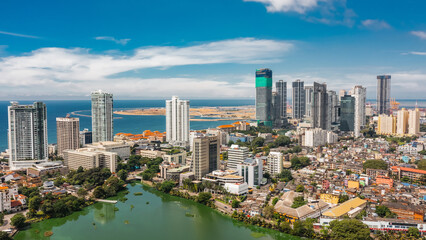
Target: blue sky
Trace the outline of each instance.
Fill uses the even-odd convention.
[[[35,1],[3,0],[0,4],[0,100],[23,99],[86,99],[92,90],[101,89],[114,93],[117,99],[147,99],[168,98],[172,95],[178,95],[184,98],[254,98],[254,72],[256,68],[268,67],[273,70],[275,80],[283,79],[289,82],[299,78],[309,85],[314,81],[326,82],[332,90],[349,89],[356,84],[366,85],[369,98],[375,98],[376,74],[392,74],[392,97],[410,99],[424,99],[426,76],[426,18],[424,14],[426,3],[422,1],[312,0],[226,0],[204,1],[197,0],[167,1],[124,0],[64,1],[53,0]]]

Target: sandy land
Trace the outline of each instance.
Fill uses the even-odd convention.
[[[254,106],[241,106],[237,107],[213,107],[191,108],[190,111],[190,117],[200,117],[198,118],[191,118],[191,121],[211,121],[234,120],[247,120],[254,119],[255,115],[255,110]],[[161,115],[165,115],[165,108],[149,108],[147,109],[139,109],[127,110],[115,111],[114,114],[123,115],[133,115],[146,116]]]

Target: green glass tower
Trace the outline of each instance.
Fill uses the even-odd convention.
[[[266,126],[272,126],[272,120],[273,122],[272,115],[272,70],[266,68],[264,69],[260,69],[256,70],[256,119],[258,123],[262,123]]]

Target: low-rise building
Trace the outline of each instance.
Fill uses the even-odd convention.
[[[243,182],[245,183],[225,183],[224,188],[231,194],[238,195],[238,196],[242,195],[246,195],[248,192],[248,187],[247,183]]]
[[[252,158],[248,158],[243,162],[238,164],[237,166],[238,174],[243,177],[245,183],[246,182],[247,183],[249,187],[254,188],[252,187],[260,186],[263,178],[263,164],[261,160],[259,159]]]
[[[78,169],[80,166],[84,169],[91,169],[97,167],[108,168],[112,173],[116,172],[117,160],[117,153],[113,152],[102,151],[92,148],[82,148],[74,150],[64,150],[64,163],[69,169],[74,170]]]
[[[322,215],[329,218],[335,218],[333,219],[340,218],[346,216],[353,218],[366,207],[367,201],[359,198],[358,197],[349,200],[325,212]]]
[[[102,151],[116,153],[116,155],[121,158],[120,159],[124,160],[128,160],[130,156],[130,146],[123,142],[103,141],[105,142],[97,142],[86,146],[87,148],[91,148]]]

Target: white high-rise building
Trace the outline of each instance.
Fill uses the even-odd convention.
[[[30,167],[35,164],[47,161],[48,157],[47,123],[46,106],[43,102],[36,102],[32,105],[21,105],[17,102],[11,102],[11,106],[8,107],[8,136],[10,157],[9,162],[10,170],[24,169]]]
[[[166,140],[170,143],[174,145],[187,146],[189,142],[190,118],[190,104],[189,100],[180,100],[177,96],[173,96],[171,100],[166,100]]]
[[[418,108],[414,109],[416,110],[409,110],[408,127],[408,134],[412,135],[416,135],[420,133],[420,113]]]
[[[361,129],[365,126],[366,120],[366,88],[365,88],[361,86],[355,86],[353,90],[353,95],[355,99],[354,128],[354,136],[357,138],[361,136]]]
[[[105,92],[99,90],[91,93],[92,109],[92,141],[94,142],[109,141],[113,141],[113,94]]]
[[[305,141],[304,146],[311,147],[315,147],[323,145],[328,144],[336,143],[338,140],[338,135],[334,133],[331,131],[327,131],[319,128],[315,128],[315,129],[306,130],[305,133]]]
[[[274,176],[282,172],[283,164],[283,154],[280,152],[270,152],[267,158],[267,162],[265,170],[272,176]]]
[[[249,149],[246,147],[241,147],[238,145],[231,145],[231,146],[228,151],[228,159],[227,168],[232,169],[237,169],[237,165],[241,163],[246,159],[248,158],[249,153]]]
[[[252,187],[260,186],[263,178],[263,164],[261,159],[247,158],[242,162],[238,164],[237,165],[238,174],[243,177],[245,183],[246,182],[247,183],[249,187],[254,188]]]

